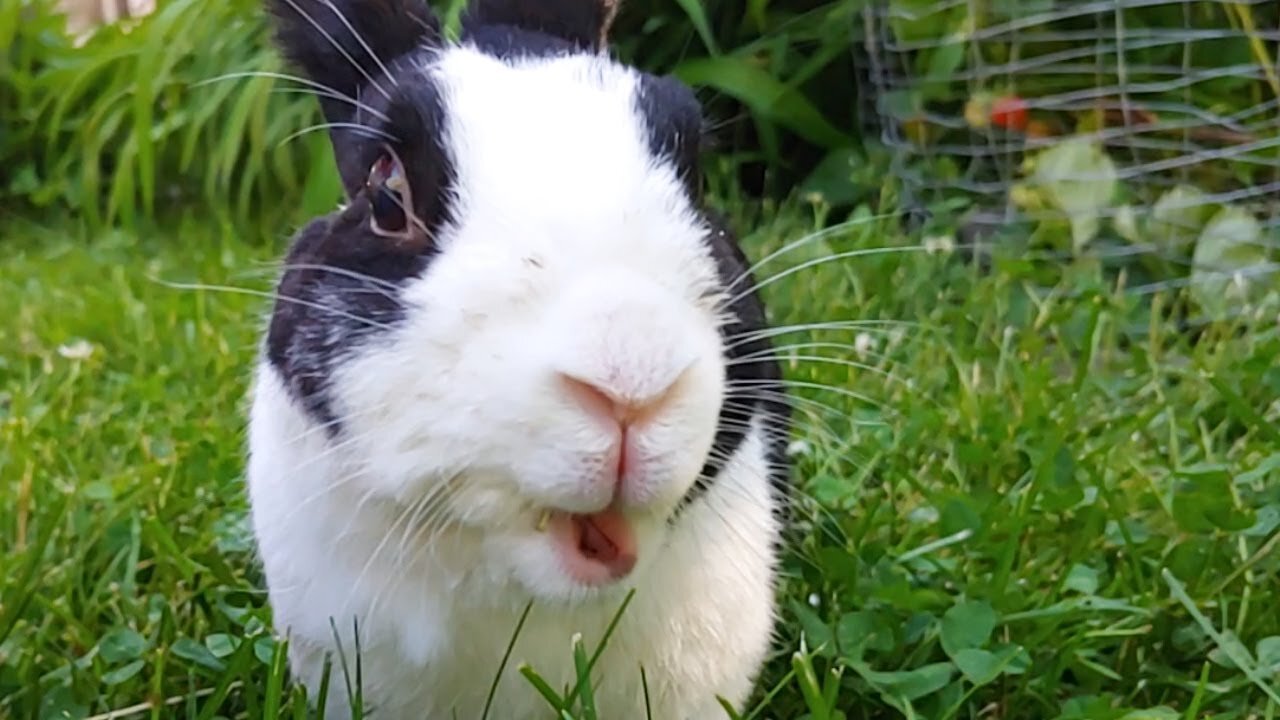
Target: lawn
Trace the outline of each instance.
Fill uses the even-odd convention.
[[[1246,311],[1229,323],[1184,322],[1179,290],[1157,286],[1133,289],[1095,256],[1074,258],[1020,251],[980,257],[938,239],[903,235],[893,219],[860,212],[838,230],[819,236],[812,207],[751,211],[729,199],[741,228],[770,304],[800,413],[795,445],[799,504],[785,583],[785,626],[752,715],[761,718],[1128,718],[1274,718],[1280,710],[1280,362],[1280,308]],[[0,718],[302,717],[303,705],[285,679],[246,525],[242,480],[245,391],[282,235],[269,240],[216,231],[197,221],[128,236],[8,219],[0,268],[0,679]]]

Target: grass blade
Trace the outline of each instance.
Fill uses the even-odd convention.
[[[494,699],[502,676],[509,661],[515,645],[534,603],[530,601],[522,612],[506,648],[489,690],[481,716],[481,720],[487,720]]]

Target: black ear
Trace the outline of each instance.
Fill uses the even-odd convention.
[[[466,25],[504,25],[552,36],[569,42],[581,50],[601,50],[607,45],[609,31],[618,10],[619,0],[472,0],[467,12]]]
[[[275,40],[286,60],[317,85],[317,92],[325,119],[330,124],[350,124],[370,115],[356,113],[360,104],[382,106],[396,82],[387,72],[396,59],[421,46],[438,44],[441,35],[439,21],[424,0],[264,0],[275,24]],[[356,169],[347,167],[344,149],[359,131],[348,127],[330,128],[345,186],[350,190]]]

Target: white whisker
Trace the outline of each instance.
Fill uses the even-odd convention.
[[[846,259],[894,253],[915,252],[925,252],[926,248],[922,246],[895,247],[862,249],[832,254],[809,260],[758,281],[751,286],[731,297],[729,301],[730,306],[754,292],[758,291],[778,281],[802,271],[827,263]]]
[[[730,381],[728,385],[731,391],[740,388],[769,388],[780,383],[784,386],[832,392],[871,405],[884,408],[884,403],[869,396],[849,389],[821,383],[806,381],[783,379],[779,381],[769,380],[740,380]]]
[[[728,284],[728,288],[732,288],[767,263],[778,257],[795,250],[811,242],[824,239],[861,225],[876,221],[894,218],[894,214],[880,214],[846,221],[837,225],[814,232],[785,244],[779,249],[769,254],[750,266]]]
[[[322,0],[338,18],[370,57],[377,65],[382,72],[391,82],[393,87],[399,87],[398,81],[390,72],[379,56],[374,51],[360,34],[351,24],[344,14],[331,0]]]
[[[332,47],[336,50],[365,78],[368,83],[389,101],[392,99],[390,95],[347,51],[336,39],[325,30],[323,26],[293,0],[284,0],[321,34],[326,38]],[[363,45],[363,41],[357,34],[357,38]]]
[[[320,304],[282,295],[278,293],[239,287],[196,283],[180,283],[155,279],[155,281],[173,289],[214,292],[222,292],[230,294],[243,294],[273,300],[277,300],[315,309],[338,317],[342,317],[356,321],[368,326],[386,330],[393,330],[393,326]]]
[[[281,140],[279,144],[283,145],[296,138],[314,131],[330,129],[345,129],[372,139],[380,139],[394,143],[399,142],[397,138],[389,133],[360,123],[344,122],[324,122],[305,127],[290,134]]]
[[[277,90],[274,92],[301,92],[319,97],[326,97],[348,103],[359,109],[369,113],[383,122],[389,122],[389,117],[377,109],[331,87],[315,81],[292,74],[269,71],[242,71],[229,73],[195,83],[192,87],[198,87],[202,85],[232,79],[254,78],[254,77],[286,80],[300,84],[318,92],[309,92],[302,88],[286,88]]]

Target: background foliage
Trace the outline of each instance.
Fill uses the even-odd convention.
[[[894,151],[893,172],[902,179],[903,203],[916,214],[969,240],[1093,255],[1137,285],[1172,282],[1192,288],[1191,304],[1183,308],[1194,320],[1236,313],[1276,288],[1274,274],[1280,231],[1280,4],[1266,0],[1161,2],[1149,0],[1116,0],[1109,2],[883,0],[867,15],[885,140]]]
[[[324,132],[300,133],[321,120],[314,102],[299,84],[280,78],[245,73],[286,73],[268,42],[268,32],[257,0],[161,0],[154,14],[122,24],[104,27],[79,48],[60,31],[64,21],[51,0],[20,0],[0,7],[1,104],[7,130],[0,138],[0,166],[6,168],[0,194],[7,204],[69,209],[91,226],[132,223],[179,211],[215,212],[234,222],[259,222],[277,209],[301,204],[304,214],[326,210],[339,193]],[[617,27],[617,54],[655,71],[674,73],[705,92],[722,163],[757,192],[784,195],[829,152],[858,147],[850,45],[853,39],[857,2],[695,2],[691,0],[639,0],[627,4]],[[440,1],[437,8],[447,17],[457,9]]]
[[[1114,0],[629,0],[619,21],[617,53],[700,87],[719,145],[709,157],[714,202],[729,210],[759,268],[799,411],[799,519],[786,567],[784,627],[751,717],[1122,720],[1273,719],[1280,711],[1280,403],[1280,316],[1273,203],[1280,96],[1274,89],[1280,9],[1272,0]],[[101,31],[78,47],[47,0],[0,2],[0,497],[0,718],[168,717],[304,717],[305,704],[287,683],[246,528],[241,484],[242,400],[283,228],[329,209],[339,194],[324,133],[302,131],[321,120],[313,99],[282,77],[255,0],[161,0],[156,14]],[[903,227],[900,208],[924,223]]]

